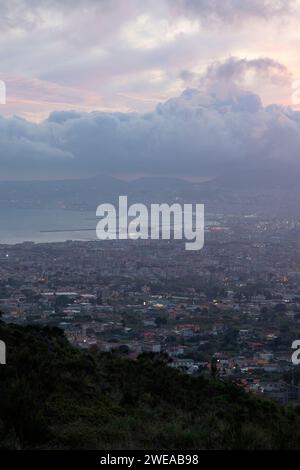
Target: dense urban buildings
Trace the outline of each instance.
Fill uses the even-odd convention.
[[[169,365],[189,374],[215,375],[221,380],[226,378],[234,381],[249,391],[266,395],[281,402],[299,403],[300,395],[298,383],[299,379],[291,359],[293,341],[300,338],[300,218],[270,218],[260,215],[209,214],[211,222],[206,229],[204,250],[188,252],[184,248],[184,241],[164,240],[71,241],[39,244],[27,243],[0,246],[0,304],[3,320],[23,325],[32,324],[55,326],[62,328],[70,342],[80,348],[94,348],[130,357],[133,361],[141,352],[166,353],[169,357]]]

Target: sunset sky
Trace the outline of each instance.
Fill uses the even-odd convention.
[[[270,151],[270,158],[282,159],[283,150],[271,149],[266,139],[269,134],[278,136],[278,126],[291,145],[290,154],[297,154],[300,143],[297,84],[300,77],[300,2],[291,0],[82,0],[0,0],[0,79],[7,84],[7,105],[0,105],[0,152],[2,179],[19,177],[12,168],[34,166],[38,170],[27,175],[55,174],[57,166],[64,173],[105,171],[117,173],[151,172],[151,164],[159,172],[168,172],[174,152],[171,142],[178,125],[182,134],[175,147],[178,151],[177,164],[181,148],[191,147],[191,154],[174,172],[182,172],[185,165],[201,162],[199,173],[204,168],[208,152],[216,162],[248,157],[248,148],[254,144],[257,153]],[[148,141],[145,157],[140,155],[150,133],[156,135]],[[200,107],[208,116],[195,117],[195,109]],[[203,132],[201,143],[193,136],[199,133]],[[164,126],[166,131],[160,136],[157,130]],[[210,131],[217,134],[210,141]],[[271,103],[281,107],[267,108]],[[145,129],[150,119],[153,125]]]

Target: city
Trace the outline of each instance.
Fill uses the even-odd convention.
[[[188,252],[184,249],[184,241],[166,240],[69,241],[61,243],[36,244],[28,242],[20,244],[0,246],[0,306],[3,321],[19,324],[47,325],[61,328],[71,343],[80,348],[108,351],[134,359],[144,352],[167,353],[169,365],[191,375],[215,375],[220,379],[232,380],[248,391],[267,396],[283,403],[300,404],[299,373],[295,377],[291,346],[294,340],[300,339],[300,219],[267,218],[253,214],[248,215],[210,214],[211,223],[206,229],[204,250]]]
[[[57,463],[88,468],[117,465],[134,468],[138,465],[184,465],[211,466],[214,459],[242,462],[261,462],[262,450],[277,458],[279,452],[300,451],[300,85],[299,42],[300,0],[0,0],[0,450],[9,455],[9,463],[36,463],[39,468]]]

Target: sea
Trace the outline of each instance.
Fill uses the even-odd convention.
[[[96,240],[96,227],[97,221],[95,211],[86,211],[58,209],[27,209],[9,208],[7,209],[0,207],[0,244],[15,244],[30,241],[38,243],[61,242],[68,240]]]
[[[77,240],[86,241],[97,240],[96,231],[97,222],[100,220],[96,215],[96,211],[80,210],[54,209],[41,209],[7,208],[0,207],[0,244],[16,244],[26,242],[44,243],[55,242],[63,242],[69,240]],[[214,225],[214,222],[205,220],[205,226]]]

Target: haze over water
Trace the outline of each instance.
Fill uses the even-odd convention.
[[[6,209],[1,207],[0,212],[1,221],[0,228],[0,244],[14,244],[29,241],[37,243],[62,242],[69,240],[97,240],[96,231],[97,222],[101,219],[96,217],[95,211],[80,211],[60,209],[24,209],[10,208]],[[216,222],[205,220],[206,225],[211,225]]]
[[[25,241],[42,242],[60,242],[68,240],[85,240],[96,239],[96,231],[95,233],[96,223],[95,212],[91,211],[77,211],[58,209],[18,209],[12,208],[6,209],[0,208],[1,221],[0,228],[0,244],[10,244],[21,243]],[[82,229],[91,229],[85,231]]]

